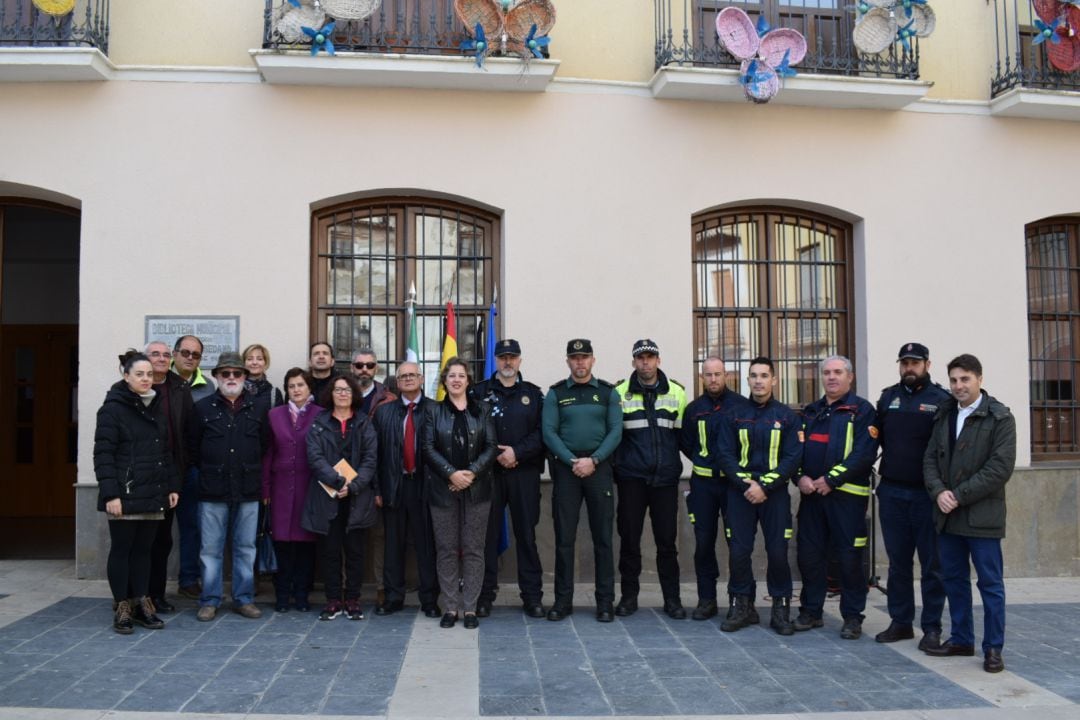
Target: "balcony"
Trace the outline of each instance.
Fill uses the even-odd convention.
[[[554,76],[559,62],[548,58],[523,61],[495,50],[484,61],[483,70],[477,68],[473,58],[459,47],[470,36],[454,13],[454,0],[382,0],[371,15],[362,20],[332,18],[332,11],[337,3],[323,1],[317,10],[306,0],[299,10],[283,0],[265,0],[263,49],[252,51],[253,60],[266,82],[286,84],[542,92]],[[335,20],[335,27],[331,39],[336,53],[333,58],[323,53],[312,56],[306,38],[298,28],[298,18],[313,24]]]
[[[106,79],[112,68],[107,59],[109,24],[109,0],[52,0],[39,4],[57,14],[48,14],[30,0],[0,0],[0,82],[84,81]]]
[[[911,38],[909,51],[897,43],[878,55],[857,51],[851,38],[856,18],[847,0],[760,0],[756,2],[729,2],[721,0],[655,0],[655,74],[651,84],[654,96],[659,98],[735,102],[746,100],[738,80],[740,62],[722,48],[715,29],[716,17],[725,6],[742,7],[755,22],[763,15],[771,26],[797,29],[807,39],[808,54],[796,68],[798,76],[785,80],[783,89],[772,103],[824,107],[899,109],[923,97],[932,83],[919,80],[919,38]]]
[[[1041,0],[1035,4],[1037,10],[1026,0],[994,0],[995,38],[996,60],[991,85],[991,112],[998,116],[1067,120],[1080,120],[1080,8],[1067,3]],[[1048,26],[1052,28],[1050,36],[1042,32]]]

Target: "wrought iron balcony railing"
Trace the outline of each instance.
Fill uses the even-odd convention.
[[[108,49],[109,21],[109,0],[74,0],[70,11],[60,15],[54,15],[43,11],[31,0],[0,0],[0,47],[85,47],[96,48],[107,55]],[[59,12],[67,8],[63,2],[42,3],[44,8]]]
[[[1029,0],[994,0],[996,36],[995,44],[996,62],[991,83],[991,98],[1016,87],[1073,91],[1080,91],[1080,13],[1080,9],[1068,3],[1041,2],[1038,7],[1044,8],[1045,21],[1035,12]],[[1041,33],[1036,21],[1052,26],[1058,21],[1053,29],[1057,42],[1048,36],[1036,42]],[[1074,70],[1063,69],[1076,65]]]
[[[771,26],[797,29],[806,37],[809,52],[796,69],[801,73],[888,78],[919,79],[919,47],[917,38],[910,38],[910,51],[897,43],[881,54],[862,53],[853,45],[852,34],[855,22],[854,5],[848,0],[764,0],[737,2],[722,0],[654,0],[655,14],[655,69],[671,65],[698,67],[738,68],[740,63],[719,44],[715,26],[715,18],[724,7],[734,6],[743,8],[755,22],[763,14]]]

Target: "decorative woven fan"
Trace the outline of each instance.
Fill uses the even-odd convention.
[[[272,25],[273,33],[287,44],[310,43],[310,38],[302,31],[302,27],[321,28],[326,21],[326,16],[322,10],[309,5],[303,5],[296,7],[289,5],[285,5],[278,9]]]
[[[723,9],[716,17],[716,29],[720,43],[729,54],[741,61],[739,81],[747,98],[755,103],[765,103],[777,94],[780,88],[780,78],[797,74],[791,67],[804,59],[807,51],[807,44],[803,35],[794,29],[781,28],[772,30],[762,15],[756,27],[747,14],[741,8],[730,6]]]
[[[455,0],[454,5],[456,15],[470,34],[471,39],[462,44],[462,48],[476,55],[478,65],[482,65],[483,58],[490,54],[515,54],[525,59],[535,56],[542,57],[540,49],[548,44],[549,40],[547,36],[556,21],[556,9],[550,0],[522,0],[505,14],[497,0]]]
[[[378,7],[382,4],[382,0],[320,0],[323,11],[336,19],[353,20],[363,20],[373,14]]]
[[[52,16],[61,17],[71,13],[75,6],[75,0],[32,0],[35,7],[42,12]]]
[[[1058,43],[1051,42],[1045,44],[1048,59],[1053,67],[1063,72],[1073,72],[1080,69],[1080,9],[1074,5],[1059,3],[1063,6],[1058,17],[1062,20],[1056,29]]]

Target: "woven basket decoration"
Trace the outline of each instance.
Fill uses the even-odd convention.
[[[273,32],[284,42],[289,44],[310,43],[311,39],[300,29],[305,26],[315,29],[322,28],[326,21],[326,16],[322,10],[306,5],[296,8],[286,5],[279,9],[279,14],[273,24]]]
[[[911,5],[913,25],[911,29],[915,30],[917,37],[924,38],[929,37],[934,31],[936,24],[936,17],[934,12],[930,6],[926,5]],[[903,21],[906,19],[901,15],[900,20]],[[904,21],[900,24],[907,24]]]
[[[747,60],[753,57],[761,43],[754,24],[745,11],[740,8],[730,6],[723,9],[717,16],[715,23],[719,41],[726,51],[738,60]]]
[[[362,20],[370,16],[382,4],[382,0],[321,0],[321,5],[324,12],[337,19],[356,20]]]
[[[867,13],[857,22],[853,31],[853,41],[857,48],[864,53],[877,54],[889,48],[894,42],[898,27],[896,18],[890,14],[890,11],[883,8],[874,8]]]
[[[807,52],[807,44],[804,36],[796,30],[785,28],[778,28],[767,33],[761,40],[758,56],[771,68],[777,68],[784,59],[785,54],[788,54],[788,65],[795,65],[803,60]]]
[[[766,103],[776,95],[780,88],[779,79],[775,72],[761,61],[753,60],[744,60],[740,67],[740,75],[745,78],[749,71],[751,65],[755,65],[754,74],[757,80],[742,83],[746,97],[756,103]]]
[[[555,23],[556,13],[554,5],[548,0],[524,0],[507,13],[505,21],[505,27],[509,35],[516,40],[524,40],[528,35],[534,23],[537,27],[535,37],[541,37],[547,35]]]
[[[61,17],[71,13],[75,6],[75,0],[33,0],[33,5],[41,12],[54,16]]]
[[[1061,8],[1063,4],[1060,0],[1032,0],[1032,4],[1037,15],[1044,23],[1051,24],[1061,13]]]
[[[886,8],[887,9],[893,7],[897,4],[897,0],[865,0],[866,4],[872,7]]]
[[[475,37],[475,25],[481,24],[490,46],[498,42],[503,30],[503,17],[496,0],[454,0],[455,13],[471,37]]]
[[[1047,53],[1048,60],[1054,68],[1063,72],[1072,72],[1080,69],[1080,8],[1069,5],[1065,11],[1065,21],[1057,30],[1060,42],[1056,44],[1051,42],[1043,43]],[[1070,30],[1074,33],[1069,35]]]

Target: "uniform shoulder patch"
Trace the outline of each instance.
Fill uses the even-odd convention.
[[[877,427],[871,424],[868,428],[868,433],[872,439],[877,439],[879,436],[879,431]]]

